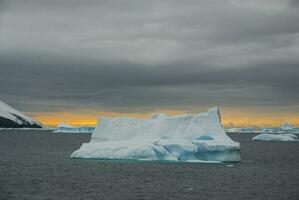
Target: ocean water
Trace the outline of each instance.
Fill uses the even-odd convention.
[[[69,199],[74,200],[103,199],[120,200],[133,199],[174,199],[233,200],[248,199],[267,200],[283,199],[292,200],[299,199],[299,142],[264,142],[250,141],[256,134],[228,134],[236,141],[241,142],[241,149],[242,163],[222,164],[184,163],[162,162],[140,162],[70,159],[70,153],[79,148],[82,143],[89,141],[90,134],[56,134],[49,131],[30,131],[0,130],[0,200],[11,199],[25,199],[32,200],[55,199],[60,200]]]

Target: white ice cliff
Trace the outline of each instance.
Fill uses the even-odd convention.
[[[201,113],[194,115],[181,115],[177,116],[155,115],[148,119],[120,118],[109,119],[100,117],[96,127],[92,135],[89,143],[85,143],[76,151],[72,153],[71,158],[77,158],[104,159],[122,159],[145,160],[162,160],[198,162],[199,161],[211,161],[238,162],[241,160],[239,151],[240,147],[239,143],[232,140],[227,136],[221,124],[219,110],[216,106],[205,113]]]

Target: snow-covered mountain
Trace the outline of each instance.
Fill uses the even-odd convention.
[[[5,103],[1,101],[0,102],[0,128],[43,128],[44,126],[40,123],[27,116],[11,107]]]

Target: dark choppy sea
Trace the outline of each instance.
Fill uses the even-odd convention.
[[[241,142],[241,155],[244,162],[236,164],[211,164],[189,163],[104,161],[90,160],[70,159],[70,155],[74,150],[78,149],[83,142],[89,142],[90,134],[55,134],[48,131],[30,131],[0,130],[0,200],[13,199],[43,200],[50,199],[61,200],[68,199],[72,200],[105,199],[117,200],[136,199],[169,199],[238,200],[242,199],[273,200],[278,199],[299,200],[299,142],[254,142],[250,140],[256,134],[228,134],[236,141]]]

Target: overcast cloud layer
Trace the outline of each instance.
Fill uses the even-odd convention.
[[[262,0],[238,1],[218,0],[170,1],[120,1],[98,1],[92,0],[82,1],[72,0],[26,1],[0,0],[0,99],[27,111],[40,112],[93,110],[127,112],[141,112],[156,109],[171,109],[194,110],[216,105],[229,108],[243,108],[292,113],[299,111],[299,1]]]

